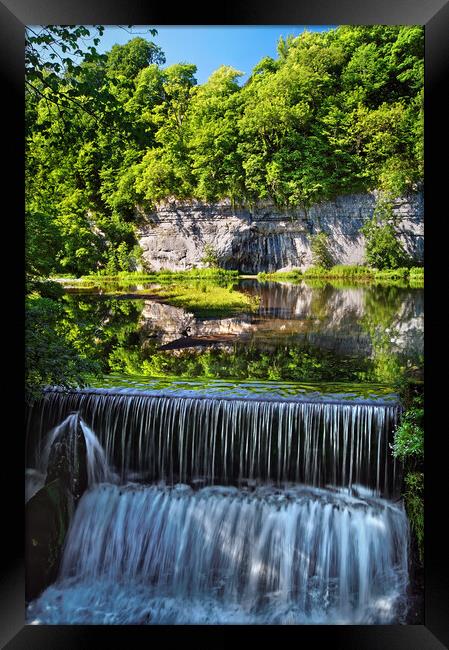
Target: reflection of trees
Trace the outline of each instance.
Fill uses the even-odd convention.
[[[384,382],[398,381],[412,371],[419,371],[423,364],[423,356],[419,348],[419,337],[423,335],[418,323],[418,327],[413,328],[413,324],[415,320],[415,301],[413,296],[395,286],[376,286],[368,288],[365,294],[365,308],[364,315],[360,322],[361,326],[371,337],[373,352],[373,375],[376,380]],[[410,336],[398,337],[398,332],[409,329],[411,323],[414,331]]]
[[[371,339],[373,352],[372,357],[362,355],[359,350],[352,356],[325,350],[318,341],[303,340],[284,335],[276,339],[260,335],[249,344],[239,341],[220,347],[166,351],[158,350],[161,343],[157,333],[158,323],[154,323],[152,335],[142,324],[141,314],[144,302],[139,300],[104,299],[86,297],[64,296],[64,315],[59,325],[80,353],[90,359],[99,361],[104,372],[113,371],[146,376],[175,376],[189,378],[245,379],[291,381],[378,381],[390,383],[399,379],[415,365],[419,366],[423,362],[419,352],[420,319],[422,306],[416,302],[416,295],[396,287],[372,286],[364,289],[364,297],[347,302],[348,296],[335,293],[335,288],[327,286],[313,288],[309,313],[322,318],[317,331],[321,331],[323,327],[336,336],[343,323],[357,324]],[[159,328],[165,329],[162,321]]]
[[[157,341],[147,341],[144,347],[117,348],[110,359],[113,370],[134,374],[150,376],[174,376],[190,378],[245,379],[292,381],[357,381],[361,370],[368,371],[365,359],[339,356],[307,346],[294,346],[280,345],[268,351],[256,346],[236,343],[229,349],[210,348],[204,351],[186,350],[176,353],[157,351]]]
[[[90,358],[100,361],[102,369],[106,372],[110,369],[110,358],[115,349],[125,349],[139,341],[139,336],[137,331],[142,305],[142,301],[89,299],[80,299],[74,296],[66,295],[64,299],[64,314],[59,325],[80,353]]]

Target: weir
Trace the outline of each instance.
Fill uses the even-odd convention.
[[[233,398],[230,394],[220,395],[104,390],[50,391],[30,411],[28,421],[28,452],[30,463],[45,475],[54,441],[71,427],[80,427],[86,440],[88,487],[77,506],[67,534],[57,580],[27,607],[27,620],[32,623],[57,624],[225,624],[381,624],[405,622],[407,611],[409,524],[401,501],[395,499],[399,478],[388,448],[401,407],[392,401],[293,398],[285,399],[256,396],[252,399]]]
[[[246,481],[283,483],[292,482],[316,486],[328,485],[350,487],[354,484],[362,484],[386,496],[396,495],[398,487],[398,474],[389,446],[400,409],[398,403],[369,401],[308,401],[304,399],[238,399],[221,396],[183,396],[158,393],[83,390],[66,393],[50,390],[30,414],[28,425],[29,451],[42,449],[49,431],[73,412],[77,412],[94,432],[105,451],[108,461],[122,481],[139,476],[147,482],[163,480],[170,484],[200,480],[208,484],[241,484]],[[35,457],[31,462],[36,466],[40,461]]]

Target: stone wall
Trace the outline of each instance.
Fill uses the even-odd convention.
[[[170,201],[159,205],[155,212],[145,215],[139,230],[139,240],[147,266],[156,271],[161,269],[182,270],[203,265],[202,259],[208,249],[215,252],[222,267],[239,270],[244,273],[268,272],[295,267],[304,269],[312,264],[310,236],[322,231],[329,234],[329,248],[335,264],[360,264],[364,262],[365,251],[364,238],[359,231],[364,222],[372,217],[377,197],[377,192],[366,194],[338,196],[334,201],[315,204],[307,210],[299,209],[283,212],[271,204],[265,203],[252,208],[233,208],[229,200],[207,205],[198,201],[182,202]],[[418,263],[423,261],[424,236],[423,219],[424,208],[422,192],[396,200],[394,207],[397,232],[407,251]]]

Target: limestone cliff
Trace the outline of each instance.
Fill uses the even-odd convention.
[[[161,269],[182,270],[202,265],[202,260],[207,250],[212,250],[217,256],[222,267],[239,270],[244,273],[268,272],[295,267],[306,268],[313,262],[310,247],[311,236],[323,231],[329,235],[329,248],[335,264],[360,264],[364,262],[365,251],[364,238],[359,231],[365,221],[372,217],[377,198],[377,193],[339,196],[333,201],[318,203],[305,210],[300,208],[284,212],[268,203],[258,205],[253,208],[234,208],[228,200],[206,205],[198,201],[181,202],[171,201],[160,204],[155,212],[145,215],[139,230],[139,240],[147,266],[156,271]],[[418,263],[423,261],[424,236],[423,221],[423,193],[417,193],[395,201],[394,212],[397,232],[407,251]]]

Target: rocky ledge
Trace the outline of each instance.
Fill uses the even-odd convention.
[[[147,267],[155,272],[162,269],[183,270],[202,266],[205,255],[212,252],[224,268],[237,269],[244,273],[268,272],[296,267],[304,269],[312,264],[311,237],[321,231],[329,235],[329,249],[335,264],[362,264],[365,257],[365,242],[359,228],[372,217],[378,196],[377,191],[372,193],[340,196],[333,201],[318,203],[306,210],[300,208],[284,212],[267,202],[251,208],[233,207],[228,200],[210,204],[194,201],[184,202],[170,201],[160,204],[155,212],[144,215],[139,231],[139,241]],[[393,206],[397,232],[407,251],[418,263],[423,261],[424,239],[423,217],[424,213],[423,194],[419,192],[396,200]]]

